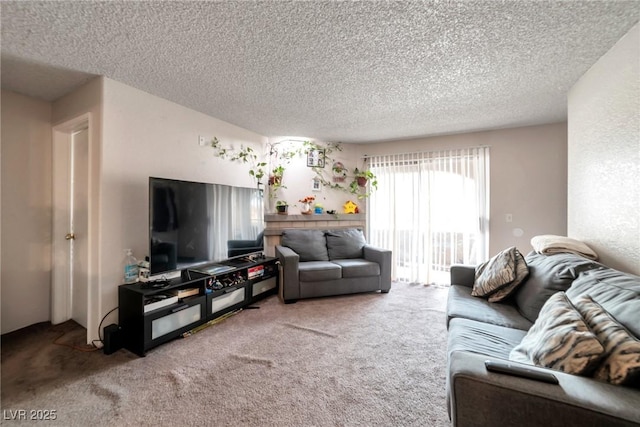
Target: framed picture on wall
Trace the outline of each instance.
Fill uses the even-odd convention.
[[[312,180],[312,191],[317,192],[321,191],[322,189],[322,183],[320,179],[319,178],[315,178],[313,179]]]
[[[309,150],[307,157],[307,167],[317,167],[324,168],[325,164],[325,149],[319,149],[317,150]]]

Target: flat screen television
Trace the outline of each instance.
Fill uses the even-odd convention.
[[[197,267],[227,259],[227,241],[233,239],[255,239],[264,228],[262,193],[256,189],[208,183],[184,181],[164,178],[149,177],[149,247],[151,276]]]

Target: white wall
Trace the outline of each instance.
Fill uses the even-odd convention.
[[[1,289],[1,333],[7,333],[35,323],[50,320],[51,223],[51,104],[2,89],[1,96],[1,231],[1,244],[2,264],[0,277]]]
[[[613,47],[590,68],[570,90],[568,102],[568,232],[571,237],[583,240],[599,254],[601,262],[617,269],[640,274],[640,42],[640,24],[637,24]]]
[[[141,258],[148,254],[148,177],[152,176],[248,187],[255,187],[255,181],[248,175],[249,165],[235,163],[215,157],[212,148],[200,146],[198,142],[200,134],[211,140],[215,135],[224,146],[250,146],[261,153],[267,138],[236,126],[197,112],[118,82],[104,78],[103,129],[100,204],[100,283],[103,313],[117,306],[117,288],[122,282],[122,264],[125,248],[132,248],[136,257]]]
[[[415,152],[483,146],[490,146],[490,238],[489,253],[492,255],[510,246],[516,246],[525,254],[531,251],[530,238],[539,234],[566,234],[567,145],[566,122],[545,125],[451,135],[411,140],[388,142],[359,146],[362,154],[372,155]],[[508,213],[512,214],[513,222],[507,223],[504,216]],[[514,234],[514,229],[521,229],[524,233],[519,238]]]
[[[363,214],[366,210],[366,201],[358,199],[356,195],[340,190],[322,186],[321,191],[312,191],[312,180],[317,176],[311,167],[307,166],[307,157],[303,155],[292,158],[284,173],[283,182],[286,187],[279,190],[277,194],[277,200],[283,200],[290,204],[289,214],[299,214],[302,204],[298,201],[307,196],[312,196],[316,197],[315,203],[321,203],[325,210],[335,210],[341,214],[343,210],[343,205],[350,200],[357,203]],[[360,146],[355,144],[341,144],[342,151],[337,150],[330,154],[331,160],[327,157],[324,169],[324,177],[332,183],[332,161],[341,161],[349,171],[349,177],[340,185],[347,187],[353,179],[352,172],[354,168],[362,166]],[[286,145],[290,151],[301,147],[303,143],[283,142],[279,145]],[[270,200],[270,205],[267,212],[275,212],[274,200]],[[323,147],[328,145],[322,141],[315,141],[308,139]],[[272,138],[271,142],[279,142],[281,138]]]

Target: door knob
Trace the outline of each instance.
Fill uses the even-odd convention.
[[[68,233],[65,237],[66,240],[71,240],[75,239],[75,234],[73,233]]]

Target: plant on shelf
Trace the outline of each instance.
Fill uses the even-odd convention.
[[[288,214],[288,206],[287,202],[282,200],[278,200],[276,203],[276,210],[278,214],[280,214],[284,215]]]

